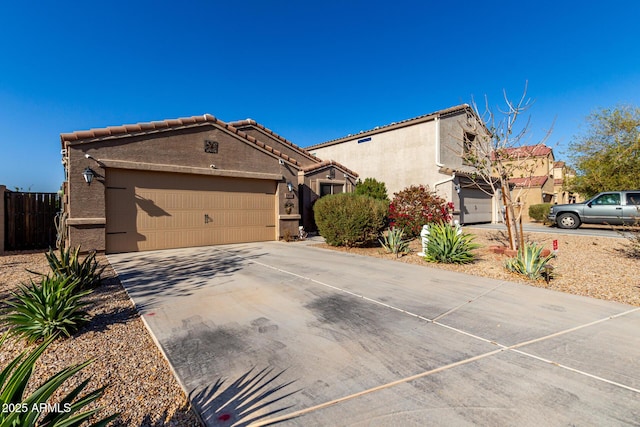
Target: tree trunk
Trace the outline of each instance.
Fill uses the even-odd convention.
[[[511,194],[507,185],[502,184],[501,188],[503,197],[503,201],[505,206],[505,212],[506,216],[505,221],[507,228],[509,240],[510,249],[515,250],[517,249],[519,238],[519,234],[517,224],[517,219],[513,208],[513,204],[511,198]]]

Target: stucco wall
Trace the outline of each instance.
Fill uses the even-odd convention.
[[[268,174],[283,176],[284,180],[278,184],[278,214],[284,214],[284,205],[287,200],[293,201],[295,205],[293,212],[298,212],[298,197],[285,200],[286,182],[297,183],[298,168],[285,162],[280,164],[279,159],[273,155],[262,151],[250,142],[212,125],[193,128],[148,135],[74,144],[68,145],[68,202],[69,246],[76,246],[82,242],[83,250],[95,249],[101,251],[105,249],[105,179],[109,161],[120,161],[129,162],[134,167],[143,164],[163,165],[168,168],[190,167],[200,169],[201,174],[214,174],[218,171],[232,171]],[[279,217],[279,230],[280,236],[287,229],[297,228],[298,219],[290,216]],[[82,176],[82,171],[88,166],[97,174],[91,185],[87,185]],[[218,142],[218,153],[207,153],[204,148],[206,140]],[[85,158],[87,153],[99,161],[105,161],[107,166],[103,166],[94,160]]]
[[[247,125],[239,127],[240,130],[271,146],[286,155],[296,160],[303,167],[317,162],[309,158],[287,144],[270,134],[252,125]]]
[[[325,183],[334,185],[339,188],[340,192],[350,192],[354,191],[356,179],[332,165],[311,172],[306,174],[300,173],[299,178],[299,192],[302,205],[301,211],[303,222],[302,224],[307,231],[316,231],[316,226],[313,217],[313,206],[315,202],[320,196],[319,192],[321,184]],[[333,175],[335,178],[327,178],[327,175]]]
[[[357,135],[347,141],[337,144],[310,150],[312,154],[324,159],[331,159],[346,165],[351,169],[356,170],[362,180],[370,177],[385,183],[390,197],[395,193],[413,184],[431,184],[443,178],[435,164],[436,157],[435,153],[436,129],[433,121],[431,121],[371,135]],[[358,140],[370,139],[359,144]]]
[[[519,199],[522,206],[522,216],[523,222],[528,222],[532,221],[528,213],[529,207],[536,204],[547,203],[553,203],[553,179],[549,178],[542,187],[522,188],[515,188],[512,192],[512,200],[515,201]]]
[[[324,146],[308,150],[321,158],[332,159],[348,165],[359,173],[361,179],[372,177],[385,183],[390,197],[395,193],[411,185],[425,184],[449,201],[456,201],[451,173],[441,173],[440,169],[462,170],[471,169],[463,164],[461,155],[464,131],[484,132],[484,128],[476,120],[474,116],[468,116],[465,110],[436,119],[435,116],[429,120],[407,125],[403,127],[391,127],[389,131],[366,132],[335,144],[328,143]],[[369,141],[358,143],[360,139],[369,139]],[[438,151],[437,137],[440,142]]]

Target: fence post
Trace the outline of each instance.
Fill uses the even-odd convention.
[[[0,255],[4,255],[5,245],[5,197],[6,185],[0,185]]]

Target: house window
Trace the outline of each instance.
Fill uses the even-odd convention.
[[[463,163],[468,164],[472,164],[475,162],[471,159],[477,154],[474,145],[475,147],[476,134],[471,133],[465,131],[463,135]]]
[[[326,195],[332,194],[332,185],[330,184],[321,184],[320,187],[320,197],[322,197]]]
[[[326,195],[342,193],[344,190],[344,183],[338,182],[321,182],[319,185],[319,196],[322,197]]]
[[[476,136],[475,134],[468,132],[464,132],[464,137],[463,141],[464,147],[464,154],[469,153],[473,151],[474,143]]]

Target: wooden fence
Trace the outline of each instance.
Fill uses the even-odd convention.
[[[60,210],[60,196],[56,193],[11,192],[7,191],[4,195],[4,223],[0,225],[5,227],[5,233],[4,250],[13,250],[40,249],[56,246],[56,237],[55,216]]]

